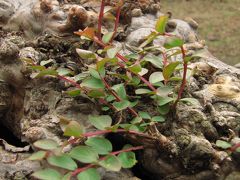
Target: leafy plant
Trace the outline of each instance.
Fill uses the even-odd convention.
[[[111,171],[118,171],[122,168],[131,168],[136,164],[137,160],[133,151],[139,150],[145,148],[142,146],[133,147],[130,145],[125,145],[122,150],[112,152],[113,149],[110,141],[101,135],[109,133],[130,133],[137,136],[153,138],[147,134],[150,126],[165,122],[168,112],[180,101],[187,82],[188,63],[191,58],[186,55],[186,51],[183,47],[184,43],[182,39],[174,35],[166,33],[165,29],[168,18],[167,16],[161,16],[157,21],[155,29],[138,48],[137,52],[124,56],[119,53],[121,49],[113,45],[112,43],[117,32],[122,4],[123,5],[122,1],[116,5],[117,12],[114,29],[110,31],[102,36],[102,24],[104,12],[105,2],[106,1],[102,0],[98,23],[98,30],[88,27],[82,31],[74,32],[86,41],[92,41],[99,46],[98,51],[94,52],[83,49],[77,49],[78,55],[84,60],[96,60],[96,64],[89,66],[87,71],[74,76],[71,71],[64,69],[54,69],[50,67],[46,68],[44,63],[37,65],[30,63],[33,70],[38,72],[35,77],[38,78],[44,76],[54,76],[69,83],[77,89],[66,92],[73,97],[84,94],[93,99],[101,105],[103,110],[102,115],[94,116],[89,116],[89,122],[98,130],[86,133],[84,128],[75,121],[71,121],[65,126],[64,135],[71,138],[61,145],[50,139],[40,140],[34,143],[34,146],[40,150],[28,158],[31,160],[45,160],[52,166],[60,168],[65,170],[65,175],[53,169],[49,168],[35,172],[33,176],[40,179],[69,179],[75,176],[80,180],[90,179],[93,180],[101,178],[96,168],[101,167]],[[152,115],[144,111],[137,111],[137,107],[141,102],[141,97],[146,97],[152,100],[154,105],[158,110],[158,114]],[[129,112],[124,122],[120,119],[114,123],[111,117],[105,114],[110,114],[124,111]],[[160,36],[164,36],[166,40],[164,47],[159,48],[152,46],[152,42]],[[185,98],[181,102],[197,103],[195,99]],[[177,56],[181,56],[182,61],[173,61],[170,59]],[[80,141],[85,143],[79,146]],[[72,144],[73,148],[67,149]],[[115,82],[111,79],[117,79]]]

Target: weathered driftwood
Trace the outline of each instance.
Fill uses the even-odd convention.
[[[62,92],[70,88],[68,84],[55,78],[32,79],[20,59],[31,58],[36,64],[44,60],[49,60],[57,66],[71,66],[77,73],[83,68],[81,59],[77,56],[75,50],[81,43],[78,38],[73,36],[73,31],[96,24],[99,1],[85,1],[65,3],[47,0],[31,0],[25,1],[2,0],[0,4],[0,24],[2,28],[0,44],[0,123],[7,127],[19,138],[31,144],[38,139],[51,138],[61,143],[63,139],[59,123],[60,119],[68,119],[77,121],[89,129],[93,128],[87,123],[87,115],[99,113],[97,105],[85,97],[71,98]],[[228,156],[226,152],[219,150],[214,144],[217,139],[225,139],[235,144],[240,142],[239,135],[240,105],[240,73],[239,69],[229,66],[216,59],[210,54],[202,41],[198,40],[196,33],[197,25],[193,20],[189,18],[185,21],[173,19],[168,23],[167,31],[176,33],[184,39],[186,43],[185,48],[191,53],[201,50],[198,59],[192,62],[190,66],[196,70],[195,75],[190,78],[185,96],[198,98],[200,105],[194,105],[178,104],[175,115],[168,118],[165,123],[157,125],[157,131],[167,137],[171,143],[167,144],[161,144],[156,141],[143,140],[136,137],[125,137],[136,142],[148,144],[139,158],[142,170],[147,177],[155,179],[220,179],[238,179],[240,175],[237,171],[239,166],[239,153]],[[129,1],[125,3],[121,24],[119,28],[118,37],[121,41],[117,43],[123,47],[122,53],[127,53],[133,48],[138,46],[154,27],[155,21],[159,14],[159,1]],[[37,164],[31,169],[28,163],[21,167],[24,158],[5,163],[4,158],[0,158],[0,178],[5,179],[13,178],[18,172],[27,178],[34,169],[40,168]],[[8,157],[5,153],[5,146],[1,144],[3,148],[0,152],[0,157]],[[157,45],[161,45],[164,41],[164,37],[153,41]],[[128,171],[127,175],[121,178],[130,179],[133,175]],[[113,23],[105,23],[105,28],[113,28]],[[126,16],[132,21],[123,21]],[[144,108],[154,108],[149,104]],[[8,173],[8,168],[12,169],[11,174]],[[119,174],[112,176],[117,179]],[[8,152],[13,156],[15,152]],[[113,177],[108,174],[109,178]]]

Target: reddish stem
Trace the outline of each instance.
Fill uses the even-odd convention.
[[[111,109],[115,111],[117,111],[117,110],[112,104],[108,103],[105,99],[101,98],[98,100],[99,103],[104,104],[107,106]]]
[[[98,21],[98,39],[101,40],[102,27],[102,23],[104,14],[105,0],[102,0],[100,10]]]
[[[176,103],[181,99],[182,95],[183,92],[186,85],[186,81],[187,71],[188,65],[186,61],[185,62],[185,58],[186,56],[185,51],[182,45],[181,48],[182,56],[183,60],[184,64],[183,63],[184,68],[183,77],[182,83],[180,87],[180,89],[178,93],[178,97]]]
[[[138,147],[133,147],[126,149],[121,150],[110,153],[110,155],[117,155],[121,153],[126,152],[134,151],[144,149],[144,147],[142,146],[136,146]],[[90,164],[82,168],[79,168],[72,172],[71,177],[72,175],[72,177],[77,175],[82,172],[86,170],[97,166],[96,164]],[[106,156],[103,157],[98,160],[101,161],[102,161],[106,159],[108,157]]]
[[[119,25],[119,21],[121,12],[121,7],[120,5],[117,9],[117,14],[115,22],[114,31],[114,33],[110,41],[110,44],[112,42],[117,32],[117,30]]]
[[[80,89],[82,90],[84,89],[80,86],[81,85],[72,80],[60,75],[57,75],[58,78],[67,82]]]

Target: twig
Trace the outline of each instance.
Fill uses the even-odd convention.
[[[104,14],[105,0],[102,0],[100,10],[98,21],[98,39],[101,40],[102,27],[102,23]]]
[[[186,56],[185,51],[183,46],[181,46],[181,48],[183,63],[184,69],[182,82],[178,93],[178,97],[175,103],[175,104],[181,99],[183,91],[184,91],[186,85],[186,81],[187,71],[188,65],[186,61],[185,62],[185,58]]]
[[[116,35],[119,24],[119,22],[121,11],[121,6],[118,6],[117,11],[116,20],[115,21],[114,32],[112,37],[110,41],[110,44],[112,42],[115,37],[115,35]]]

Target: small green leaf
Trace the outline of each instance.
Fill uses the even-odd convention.
[[[134,60],[138,60],[140,57],[140,55],[136,53],[131,53],[133,54],[129,54],[124,57],[127,58],[129,60],[133,59]]]
[[[157,102],[159,106],[162,106],[171,102],[175,100],[174,99],[170,97],[158,97]]]
[[[135,155],[135,153],[133,152],[122,152],[124,153],[120,153],[118,156],[118,157],[121,162],[123,168],[132,168],[137,162]]]
[[[46,151],[39,151],[34,153],[27,159],[34,161],[35,160],[41,160],[46,157],[47,153]]]
[[[126,130],[130,130],[128,129],[133,125],[131,124],[119,124],[120,127]]]
[[[20,58],[20,60],[24,62],[28,65],[30,65],[34,64],[34,61],[30,58]]]
[[[100,98],[105,97],[105,93],[102,89],[98,89],[96,90],[91,90],[86,94],[90,97],[95,98]]]
[[[141,122],[140,127],[146,127],[152,124],[152,122],[148,123],[142,123]]]
[[[88,169],[78,174],[77,177],[78,180],[101,180],[101,178],[98,172],[95,168],[91,168],[89,169]]]
[[[163,73],[161,72],[155,72],[151,74],[149,78],[150,83],[154,84],[155,83],[160,82],[164,80]]]
[[[150,121],[151,117],[149,114],[149,113],[141,111],[138,112],[140,113],[138,113],[140,117],[142,117],[144,119],[149,119]]]
[[[138,89],[134,92],[138,95],[143,94],[148,94],[152,92],[151,90],[147,89]]]
[[[170,78],[169,81],[182,81],[183,78],[181,77],[177,77],[175,76],[174,78],[174,76]]]
[[[228,149],[232,147],[233,146],[229,143],[225,141],[221,140],[217,140],[216,142],[216,146],[222,149]]]
[[[139,102],[140,101],[136,100],[132,102],[131,101],[129,107],[133,107],[137,105]]]
[[[162,86],[164,87],[159,87],[157,90],[157,95],[160,96],[167,96],[171,93],[173,92],[173,91],[172,87],[166,86]]]
[[[165,122],[165,118],[162,116],[155,116],[153,117],[152,117],[151,121],[156,122]]]
[[[97,161],[99,157],[98,156],[97,152],[91,147],[85,146],[78,146],[74,148],[70,151],[69,155],[73,158],[81,162],[86,163],[93,163]]]
[[[164,66],[163,73],[163,77],[166,79],[164,80],[169,80],[177,66],[181,63],[177,61],[175,62],[173,62],[169,64],[165,67]]]
[[[85,144],[94,148],[98,153],[98,154],[103,155],[107,154],[112,151],[112,146],[111,142],[107,139],[102,137],[91,137],[93,138],[89,138],[86,142],[85,140]]]
[[[184,43],[185,42],[181,39],[177,37],[168,37],[164,45],[165,48],[170,49],[176,47],[181,47]]]
[[[48,139],[41,139],[43,140],[39,140],[35,142],[34,143],[33,145],[38,148],[45,150],[51,150],[56,149],[59,145],[54,140]]]
[[[138,86],[139,85],[141,81],[137,76],[133,76],[129,84],[129,85]]]
[[[133,64],[133,65],[128,67],[128,69],[132,72],[136,74],[140,73],[142,69],[140,64]]]
[[[240,153],[240,147],[239,147],[234,151]]]
[[[159,105],[158,110],[160,114],[165,115],[169,113],[170,109],[170,105],[168,104],[164,104],[166,105],[160,106]]]
[[[44,77],[42,76],[50,75],[54,76],[58,75],[57,71],[56,71],[53,69],[45,69],[43,70],[39,73],[38,74],[36,77],[37,78]]]
[[[123,100],[119,102],[115,102],[114,101],[113,106],[119,111],[123,110],[129,107],[130,106],[130,102],[127,100]]]
[[[112,86],[112,88],[118,95],[121,99],[127,99],[127,94],[123,83],[122,83],[120,84],[119,84]]]
[[[98,71],[97,70],[93,68],[89,68],[90,75],[97,79],[101,79],[101,78]]]
[[[138,74],[141,76],[143,76],[148,73],[149,70],[145,68],[141,68],[141,70]]]
[[[68,172],[70,173],[65,174],[62,178],[61,180],[71,180],[72,174],[72,172]]]
[[[113,47],[115,48],[111,48],[107,50],[107,54],[109,58],[114,58],[116,55],[120,50],[120,48],[118,47]]]
[[[163,66],[163,62],[162,64],[163,60],[162,57],[155,56],[151,55],[152,56],[149,55],[145,57],[144,56],[143,61],[149,62],[154,66],[157,68],[161,69]]]
[[[64,136],[68,136],[81,137],[84,132],[84,130],[79,123],[75,121],[71,121],[66,127],[64,132]]]
[[[193,60],[193,57],[191,56],[187,56],[184,58],[184,62],[188,63],[189,61]]]
[[[138,47],[143,48],[149,44],[153,42],[153,40],[157,37],[157,33],[156,32],[152,32],[151,34],[147,36],[145,41]]]
[[[96,54],[91,51],[80,49],[76,49],[77,54],[84,60],[96,60],[97,58]]]
[[[113,102],[111,101],[115,100],[115,97],[112,95],[108,95],[106,98],[107,103],[108,102]]]
[[[89,120],[92,125],[98,129],[103,130],[107,129],[106,128],[111,126],[112,122],[112,118],[110,116],[106,115],[102,115],[100,116],[89,116]]]
[[[121,162],[117,157],[113,155],[110,155],[106,157],[106,159],[99,162],[99,165],[107,169],[107,170],[114,171],[120,171],[121,167]]]
[[[74,97],[79,96],[81,94],[81,90],[79,89],[75,89],[77,90],[66,91],[66,92],[69,96]]]
[[[81,83],[81,87],[82,86],[94,89],[101,89],[105,87],[103,83],[100,79],[97,79],[93,77],[90,77],[86,79]]]
[[[47,69],[43,66],[35,65],[30,67],[32,68],[30,69],[42,71]]]
[[[31,175],[34,176],[36,178],[43,180],[61,180],[61,174],[55,170],[54,169],[46,168],[48,169],[41,170],[34,173]]]
[[[53,166],[59,167],[65,169],[73,171],[74,170],[77,168],[77,164],[76,163],[72,158],[65,154],[64,155],[58,156],[51,156],[48,158],[47,159],[48,163]]]
[[[164,34],[165,33],[165,29],[168,21],[168,16],[160,16],[159,19],[158,19],[155,27],[156,31],[160,33],[160,34]]]
[[[102,60],[97,62],[97,70],[102,77],[106,76],[105,75],[105,64],[108,63],[114,64],[118,62],[117,58],[106,58],[102,59]]]
[[[105,106],[101,108],[103,112],[104,111],[108,111],[110,108],[106,106]]]
[[[109,32],[103,35],[105,36],[102,37],[102,41],[106,44],[108,44],[112,38],[114,34],[114,32]]]
[[[142,120],[142,117],[135,117],[131,122],[131,124],[136,124],[142,122],[143,118]]]
[[[58,68],[57,71],[60,76],[74,75],[72,74],[74,73],[70,70],[66,68]]]
[[[200,105],[199,101],[197,99],[193,98],[182,98],[184,99],[180,99],[180,101],[187,102],[187,103],[191,103],[193,105]]]
[[[138,132],[143,132],[144,131],[140,126],[133,124],[132,125],[128,127],[129,128],[125,130],[128,130]]]
[[[90,73],[83,72],[85,73],[81,73],[73,77],[74,81],[76,82],[81,81],[90,75],[88,74]]]

